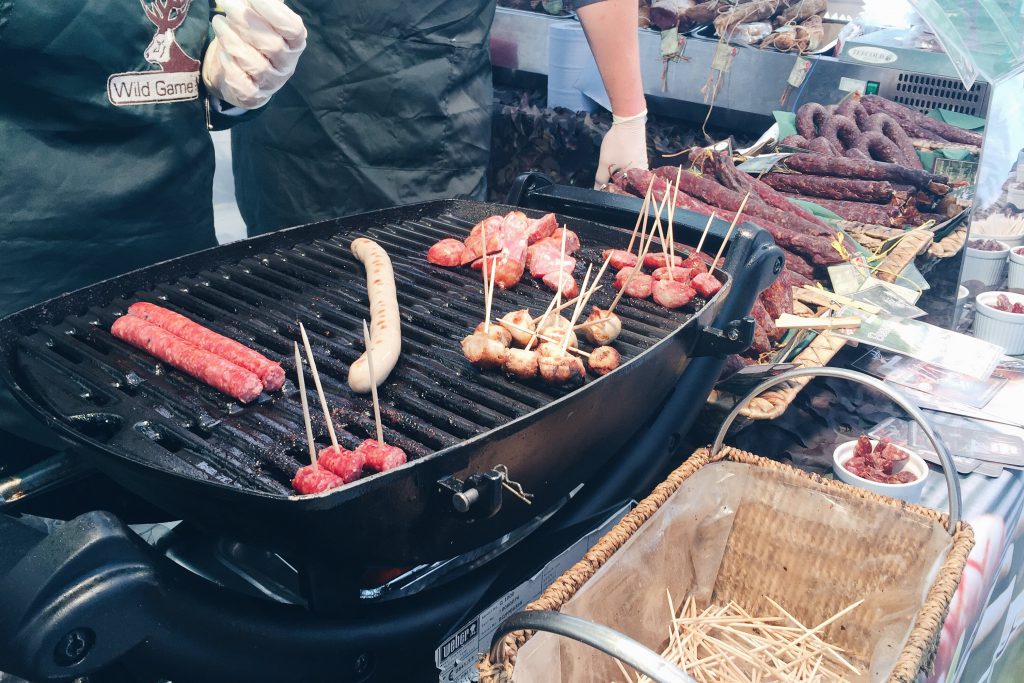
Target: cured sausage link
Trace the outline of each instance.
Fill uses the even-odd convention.
[[[266,390],[276,391],[282,388],[285,378],[285,372],[280,364],[272,361],[256,351],[234,340],[219,334],[175,312],[147,302],[137,302],[128,307],[128,314],[145,320],[195,346],[218,356],[257,375],[263,383]]]
[[[768,205],[785,212],[791,212],[810,222],[823,227],[828,228],[826,224],[809,212],[789,201],[773,188],[761,180],[750,175],[735,166],[727,152],[723,151],[716,155],[715,164],[715,173],[721,183],[729,188],[739,192],[754,191],[761,201]]]
[[[832,199],[881,203],[889,202],[894,197],[894,189],[888,181],[872,181],[797,174],[768,173],[761,179],[767,184],[778,191],[787,192],[813,197],[820,197]]]
[[[887,113],[898,121],[906,128],[905,121],[919,128],[936,134],[949,141],[980,146],[982,141],[981,134],[956,127],[928,116],[897,103],[875,95],[866,95],[861,98],[861,103],[866,110],[874,114],[880,112]]]
[[[790,169],[808,174],[870,180],[887,180],[891,182],[914,185],[920,189],[928,189],[930,184],[937,183],[944,184],[948,183],[948,178],[923,171],[895,164],[870,160],[860,160],[841,157],[830,157],[814,154],[795,154],[785,158],[785,163]]]
[[[897,227],[902,224],[899,207],[861,202],[852,202],[819,198],[811,198],[798,195],[786,194],[786,196],[796,199],[811,202],[834,213],[847,220],[876,225]]]
[[[351,244],[351,251],[363,264],[366,269],[367,287],[371,320],[369,325],[375,374],[374,379],[376,385],[381,386],[397,363],[401,350],[401,326],[394,273],[390,258],[384,249],[377,243],[365,238],[355,238]],[[348,381],[351,388],[358,393],[368,393],[372,390],[366,352],[350,366]]]
[[[160,327],[133,315],[125,315],[116,320],[111,329],[112,335],[205,383],[245,403],[251,402],[263,391],[263,384],[257,375],[224,359],[219,356],[197,347]]]

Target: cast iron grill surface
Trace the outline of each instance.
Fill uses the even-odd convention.
[[[299,339],[298,322],[306,326],[341,444],[350,449],[375,433],[370,399],[350,392],[346,380],[350,364],[363,352],[361,320],[369,318],[364,268],[348,250],[352,237],[367,236],[385,247],[394,265],[402,325],[403,350],[399,363],[380,391],[385,440],[404,449],[412,461],[455,445],[543,407],[573,390],[536,381],[524,382],[474,368],[463,357],[459,343],[483,318],[483,289],[480,271],[436,267],[424,261],[427,248],[442,237],[465,238],[473,224],[489,212],[506,212],[508,208],[476,204],[476,212],[444,210],[369,226],[348,228],[197,270],[137,291],[116,290],[116,294],[52,323],[43,324],[15,341],[14,376],[24,390],[86,439],[119,446],[126,457],[186,477],[276,497],[291,496],[290,481],[296,469],[308,461],[300,401],[294,381],[293,341]],[[109,335],[110,326],[134,301],[148,301],[169,308],[282,362],[289,377],[282,392],[267,394],[246,407]],[[694,310],[671,312],[653,303],[624,298],[615,310],[623,320],[623,331],[615,345],[627,363],[680,327]],[[537,316],[553,296],[527,273],[514,289],[495,292],[493,319],[526,306]],[[582,243],[575,274],[579,283],[588,264],[599,267],[602,248],[625,246],[629,233],[580,229]],[[307,391],[318,449],[330,443],[312,381],[307,374]],[[609,272],[591,302],[606,308],[615,294]],[[582,221],[567,220],[571,229]]]

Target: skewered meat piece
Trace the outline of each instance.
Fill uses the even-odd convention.
[[[366,468],[375,472],[383,472],[397,467],[407,462],[407,457],[404,451],[399,447],[385,444],[373,439],[366,439],[353,451],[364,458]]]
[[[696,294],[696,290],[684,282],[667,279],[655,281],[652,288],[653,297],[655,302],[668,309],[675,309],[680,308],[690,302]]]
[[[714,276],[707,273],[698,273],[692,280],[690,284],[702,298],[707,299],[711,297],[721,289],[722,285]]]
[[[564,258],[560,260],[561,250],[561,242],[553,238],[547,238],[527,247],[527,266],[532,276],[536,278],[541,278],[551,273],[557,273],[560,269],[570,273],[575,269],[576,259],[566,254]]]
[[[525,346],[529,341],[535,328],[533,319],[528,309],[523,309],[506,314],[498,323],[509,332],[513,341],[520,345]]]
[[[292,487],[302,495],[307,495],[319,493],[344,485],[345,481],[333,473],[317,465],[306,465],[298,469],[292,481]]]
[[[550,327],[560,329],[568,329],[571,325],[570,320],[563,315],[553,313],[549,313],[542,319],[537,322],[537,328],[540,329]]]
[[[560,353],[552,355],[539,357],[539,373],[543,379],[554,384],[563,384],[578,379],[585,378],[586,371],[581,359],[566,353]]]
[[[637,256],[625,250],[617,249],[606,249],[602,254],[603,260],[608,260],[611,267],[617,271],[627,267],[635,266],[637,262]]]
[[[491,339],[481,334],[473,334],[464,338],[461,343],[462,349],[465,356],[472,364],[482,368],[500,368],[504,363],[505,356],[508,350],[506,346],[497,340]]]
[[[655,269],[667,266],[670,259],[665,253],[660,252],[658,253],[650,253],[645,256],[643,264],[645,267]],[[683,265],[684,258],[679,255],[675,255],[671,260],[674,267]]]
[[[642,273],[634,275],[626,288],[625,294],[633,298],[644,299],[648,298],[652,295],[653,282],[653,278],[649,275]],[[629,273],[624,278],[622,274],[633,269],[626,268],[619,272],[616,278],[615,285],[616,289],[622,289],[629,277]]]
[[[463,242],[453,238],[447,238],[441,240],[433,245],[429,248],[426,256],[427,262],[437,265],[448,267],[454,267],[462,265],[466,256],[467,248]]]
[[[566,327],[556,326],[548,326],[540,329],[539,334],[552,342],[559,344],[564,340],[566,332],[568,332],[569,338],[568,348],[575,348],[579,345],[576,333]]]
[[[682,282],[687,282],[694,276],[699,273],[706,272],[706,266],[703,270],[699,269],[693,269],[682,266],[670,268],[666,266],[655,270],[651,275],[654,281],[665,280],[669,279]]]
[[[699,254],[695,254],[684,260],[682,267],[687,268],[693,271],[691,276],[696,274],[698,272],[708,272],[708,264]]]
[[[317,459],[320,467],[329,471],[336,475],[345,483],[349,483],[359,478],[362,474],[363,467],[365,463],[365,455],[357,451],[350,451],[340,447],[329,446],[320,451]]]
[[[564,228],[558,228],[553,231],[551,238],[557,241],[560,246],[563,230],[565,233],[565,254],[571,255],[581,248],[581,243],[577,234],[571,230]]]
[[[559,285],[561,285],[562,296],[567,299],[575,297],[579,291],[578,286],[574,278],[569,274],[556,271],[543,276],[542,282],[553,291],[558,291]]]
[[[484,335],[485,323],[481,322],[475,329],[473,333],[485,336],[502,344],[503,346],[508,347],[512,340],[512,333],[504,327],[497,323],[492,323],[487,334]]]
[[[614,348],[610,346],[600,346],[594,350],[588,360],[588,364],[592,372],[598,375],[605,375],[619,367],[621,361],[621,357],[618,351]]]
[[[494,254],[501,250],[501,231],[503,223],[503,216],[491,216],[477,223],[472,229],[464,244],[465,248],[462,264],[466,265],[479,259],[484,254],[483,236],[486,231],[487,238],[487,254]]]
[[[587,326],[581,329],[583,335],[594,345],[607,345],[616,339],[621,332],[622,326],[621,319],[614,312],[610,313],[595,306],[585,322],[590,323],[595,323],[600,320],[604,322]]]
[[[555,214],[549,213],[539,219],[528,219],[528,226],[526,232],[527,241],[531,245],[545,238],[550,237],[557,228],[557,220]]]
[[[531,379],[537,377],[539,370],[539,356],[538,352],[532,350],[518,349],[509,349],[503,367],[506,374],[521,379]]]

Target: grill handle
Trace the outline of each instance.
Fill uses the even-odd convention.
[[[31,465],[15,475],[0,480],[0,510],[34,497],[54,488],[61,487],[78,480],[92,470],[81,457],[65,450]]]
[[[761,383],[735,405],[722,424],[711,449],[712,456],[717,455],[723,446],[725,436],[733,423],[747,403],[768,389],[790,380],[805,377],[829,377],[847,380],[872,388],[886,396],[899,406],[919,424],[940,459],[944,476],[946,480],[949,504],[949,511],[947,529],[952,535],[961,518],[962,510],[962,501],[959,481],[953,459],[941,438],[931,427],[922,412],[912,403],[892,388],[875,378],[843,368],[821,367],[810,367],[791,370],[780,374]]]
[[[506,655],[502,642],[507,633],[524,630],[545,631],[573,639],[595,648],[628,665],[659,683],[695,683],[692,678],[657,654],[638,642],[606,626],[555,611],[531,610],[517,613],[509,617],[499,626],[492,639],[489,656],[490,661],[500,672],[504,670]]]

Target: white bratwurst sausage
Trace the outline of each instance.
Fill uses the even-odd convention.
[[[396,365],[401,351],[401,327],[394,274],[390,258],[382,247],[374,241],[364,238],[357,238],[351,242],[351,251],[366,267],[367,287],[371,317],[369,327],[376,385],[380,386]],[[351,365],[348,380],[350,387],[359,394],[371,392],[370,375],[365,352]]]

